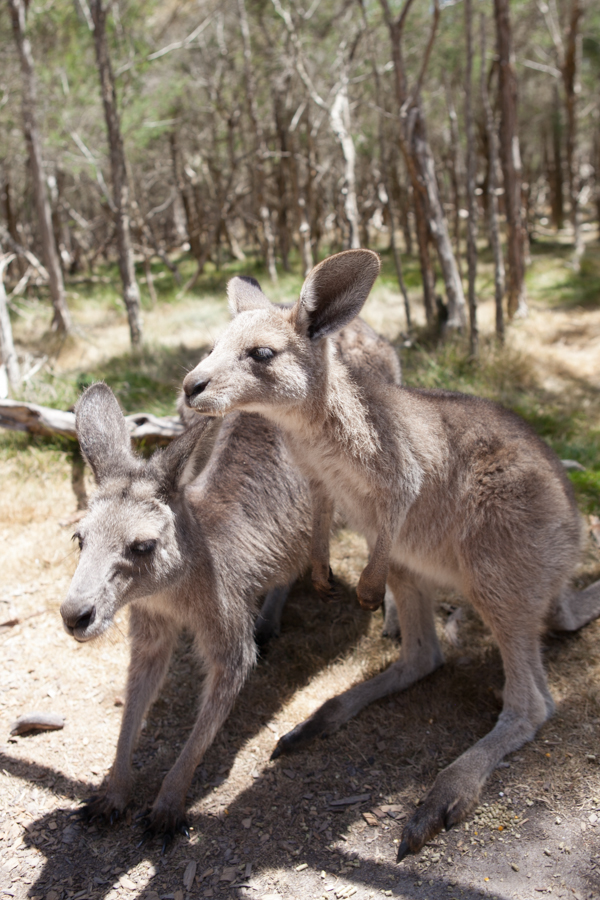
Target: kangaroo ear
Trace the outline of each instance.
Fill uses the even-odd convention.
[[[131,449],[130,433],[125,419],[113,392],[106,384],[98,382],[92,385],[82,394],[76,406],[76,430],[82,452],[92,468],[96,480],[99,484],[107,475],[112,474],[135,462],[135,457]]]
[[[298,328],[306,331],[313,341],[341,329],[359,314],[380,270],[380,257],[372,251],[362,249],[346,251],[335,255],[319,263],[309,274],[304,282],[296,309],[296,324]]]
[[[271,307],[271,303],[262,291],[257,280],[250,276],[238,276],[229,281],[227,287],[228,305],[231,316],[234,317],[244,311],[263,308],[267,309]]]
[[[182,434],[170,443],[165,449],[157,451],[151,458],[148,465],[148,472],[158,479],[165,496],[172,496],[197,477],[207,463],[222,425],[223,419],[196,415],[197,421]]]

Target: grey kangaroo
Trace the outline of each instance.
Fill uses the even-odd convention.
[[[503,710],[494,729],[439,774],[424,801],[404,827],[397,860],[417,851],[440,830],[461,821],[474,808],[485,780],[504,756],[531,739],[554,710],[542,662],[540,637],[546,628],[574,631],[600,614],[600,581],[578,593],[569,585],[580,556],[582,526],[570,484],[557,457],[521,418],[490,401],[451,392],[417,390],[354,376],[333,349],[330,337],[359,313],[379,272],[379,257],[371,251],[344,251],[322,262],[308,276],[292,309],[276,309],[258,289],[251,293],[234,278],[227,289],[233,320],[215,344],[212,354],[187,375],[183,385],[189,407],[213,417],[239,410],[261,414],[283,429],[294,457],[307,476],[313,495],[312,577],[322,585],[328,570],[328,523],[332,497],[351,525],[366,536],[371,554],[356,589],[361,603],[371,609],[381,604],[387,580],[394,594],[402,638],[400,657],[387,671],[327,701],[308,719],[279,740],[273,756],[295,749],[316,736],[331,734],[372,701],[406,688],[444,662],[434,627],[431,593],[435,585],[454,588],[468,598],[491,630],[499,646],[505,673]]]
[[[132,786],[131,758],[145,712],[155,697],[166,673],[177,635],[184,626],[191,631],[206,672],[196,724],[176,763],[166,776],[148,817],[148,831],[164,834],[165,847],[176,832],[187,833],[184,802],[193,773],[230,710],[257,656],[253,634],[257,597],[270,590],[261,613],[263,631],[277,625],[286,591],[283,587],[305,570],[310,552],[310,498],[307,484],[292,460],[278,428],[259,416],[235,413],[222,423],[196,416],[197,424],[146,462],[132,451],[127,425],[113,393],[105,384],[94,384],[82,396],[76,409],[76,426],[81,448],[95,475],[98,489],[76,535],[81,549],[80,561],[61,611],[66,631],[79,641],[89,641],[106,631],[118,609],[130,603],[131,655],[124,712],[115,760],[106,785],[88,802],[87,814],[115,821],[129,803]],[[399,362],[391,345],[378,337],[364,322],[346,329],[338,344],[340,355],[357,367],[362,359],[370,376],[392,381],[399,380]]]

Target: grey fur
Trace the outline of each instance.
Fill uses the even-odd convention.
[[[209,357],[188,374],[183,384],[189,406],[209,416],[239,410],[258,412],[282,428],[295,459],[308,478],[313,495],[312,577],[321,588],[328,572],[328,512],[334,499],[351,526],[366,535],[371,555],[356,590],[361,603],[372,610],[382,603],[387,580],[395,599],[402,638],[400,658],[387,671],[325,703],[314,715],[280,740],[274,755],[294,749],[318,734],[332,733],[373,700],[406,688],[442,664],[443,658],[435,630],[431,599],[435,585],[456,589],[468,598],[490,628],[500,648],[505,671],[504,706],[495,729],[439,774],[428,796],[404,828],[398,856],[418,851],[435,833],[463,819],[476,805],[482,785],[503,756],[530,740],[554,709],[542,662],[540,638],[546,627],[573,631],[600,614],[600,581],[579,594],[569,586],[580,557],[582,528],[572,489],[559,460],[522,419],[492,402],[453,392],[406,389],[350,370],[325,336],[361,309],[379,269],[377,254],[363,250],[346,252],[321,263],[310,274],[297,304],[289,310],[263,306],[238,312]],[[253,361],[251,353],[256,346],[274,351],[267,363]]]
[[[82,545],[80,561],[61,611],[66,630],[78,641],[92,640],[109,628],[118,609],[129,603],[131,651],[126,700],[116,756],[108,781],[88,805],[89,814],[112,819],[122,813],[129,801],[132,787],[131,758],[145,712],[161,688],[178,632],[186,628],[194,635],[195,645],[206,671],[196,724],[177,761],[164,780],[148,818],[150,829],[168,835],[185,828],[185,799],[193,773],[230,710],[257,656],[253,633],[257,597],[268,594],[255,627],[259,643],[277,633],[289,587],[310,561],[310,499],[307,482],[297,469],[278,428],[260,416],[235,412],[224,421],[188,415],[189,430],[146,462],[132,451],[125,421],[112,391],[104,384],[94,384],[82,396],[77,406],[76,423],[80,444],[97,478],[98,488],[77,535]],[[396,352],[360,321],[338,336],[338,345],[357,367],[362,354],[369,357],[368,368],[386,379],[400,379]]]

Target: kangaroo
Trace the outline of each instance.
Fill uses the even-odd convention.
[[[189,407],[212,417],[240,410],[263,415],[283,430],[293,455],[308,478],[313,494],[313,575],[322,583],[328,569],[327,509],[332,497],[351,525],[366,536],[371,554],[356,588],[360,602],[370,609],[380,605],[387,581],[394,594],[402,638],[400,657],[387,671],[327,701],[313,715],[280,739],[272,756],[297,749],[315,736],[331,734],[372,701],[406,688],[440,666],[444,660],[435,631],[431,595],[434,585],[457,589],[473,604],[499,644],[505,675],[503,709],[493,730],[439,773],[425,799],[403,829],[397,860],[420,850],[435,834],[465,818],[474,808],[485,780],[504,756],[529,741],[554,710],[542,662],[540,637],[546,628],[574,631],[600,614],[600,581],[577,594],[569,585],[580,556],[582,528],[572,489],[558,458],[520,417],[489,401],[448,391],[413,389],[354,376],[333,349],[330,336],[353,320],[361,309],[380,270],[379,256],[368,250],[347,251],[323,261],[307,276],[297,302],[289,309],[276,309],[258,289],[250,295],[234,278],[227,288],[233,320],[208,357],[187,375],[183,385]]]
[[[129,603],[131,651],[124,711],[115,760],[106,785],[87,802],[86,815],[116,821],[129,803],[132,789],[131,757],[145,713],[162,686],[177,635],[185,627],[192,632],[206,672],[196,724],[177,761],[165,778],[147,819],[148,834],[162,833],[165,850],[177,831],[186,834],[185,799],[194,771],[231,709],[257,657],[253,631],[257,597],[268,592],[256,624],[257,637],[276,631],[290,583],[307,567],[310,549],[310,499],[308,485],[294,463],[278,428],[260,416],[236,413],[222,421],[195,416],[196,422],[180,437],[146,461],[132,451],[127,425],[112,391],[101,382],[87,389],[76,407],[76,427],[81,447],[99,486],[76,535],[82,554],[61,612],[66,631],[80,642],[91,640],[108,629],[118,609]],[[357,367],[363,354],[368,374],[394,381],[399,379],[399,365],[394,349],[361,321],[345,330],[338,350]]]

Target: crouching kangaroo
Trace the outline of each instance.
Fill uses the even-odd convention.
[[[505,671],[504,706],[495,728],[439,774],[424,801],[404,827],[397,860],[420,849],[436,832],[461,820],[475,807],[482,785],[503,756],[530,740],[554,709],[542,663],[540,637],[546,627],[573,631],[600,614],[600,581],[577,594],[569,585],[580,556],[582,527],[570,484],[558,459],[521,418],[491,402],[457,393],[403,388],[374,379],[355,379],[333,349],[330,336],[358,315],[380,270],[377,254],[364,250],[343,252],[323,262],[308,275],[295,306],[278,310],[257,290],[250,296],[234,278],[228,289],[233,320],[212,351],[183,381],[189,407],[215,417],[237,409],[262,414],[281,428],[314,493],[313,573],[328,571],[328,536],[322,528],[327,496],[339,504],[349,523],[367,537],[371,555],[356,590],[362,604],[373,609],[382,602],[386,580],[394,593],[402,637],[400,657],[388,670],[326,702],[308,719],[279,740],[273,756],[295,749],[316,736],[332,733],[372,701],[406,688],[444,662],[434,626],[430,588],[436,585],[454,588],[468,598],[491,630],[499,646]]]
[[[77,406],[76,427],[83,453],[92,468],[99,487],[76,536],[81,548],[80,560],[61,613],[67,631],[78,641],[88,641],[107,630],[118,608],[130,603],[131,654],[125,705],[116,757],[106,786],[89,801],[88,814],[115,819],[129,803],[132,784],[131,757],[146,710],[155,697],[164,678],[178,632],[185,627],[191,631],[206,672],[196,723],[177,761],[166,776],[148,817],[150,831],[163,833],[167,843],[177,830],[187,834],[185,815],[186,794],[196,768],[230,710],[256,658],[253,630],[256,597],[273,587],[291,580],[305,570],[309,553],[310,506],[307,486],[289,455],[277,429],[258,416],[234,415],[223,423],[212,455],[199,475],[193,479],[207,419],[201,421],[146,462],[132,452],[127,425],[112,391],[104,384],[94,384],[82,396]]]
[[[178,632],[186,626],[192,633],[206,672],[196,724],[176,763],[166,776],[148,817],[150,831],[164,834],[167,843],[177,830],[186,833],[185,798],[193,773],[228,714],[256,658],[253,631],[257,597],[269,591],[257,625],[263,632],[278,623],[288,584],[305,570],[310,553],[310,501],[308,485],[293,462],[279,429],[261,417],[236,413],[222,423],[199,417],[186,433],[146,461],[133,453],[126,423],[114,396],[106,384],[94,384],[82,395],[76,410],[76,426],[81,448],[95,475],[98,489],[76,535],[82,554],[61,612],[66,630],[79,642],[94,639],[109,627],[117,610],[129,602],[131,649],[125,706],[116,756],[108,781],[88,803],[87,813],[114,821],[129,804],[132,786],[131,758],[145,712],[156,696],[166,673]],[[363,359],[367,376],[399,381],[399,365],[394,349],[360,321],[339,335],[338,352],[355,368]]]

